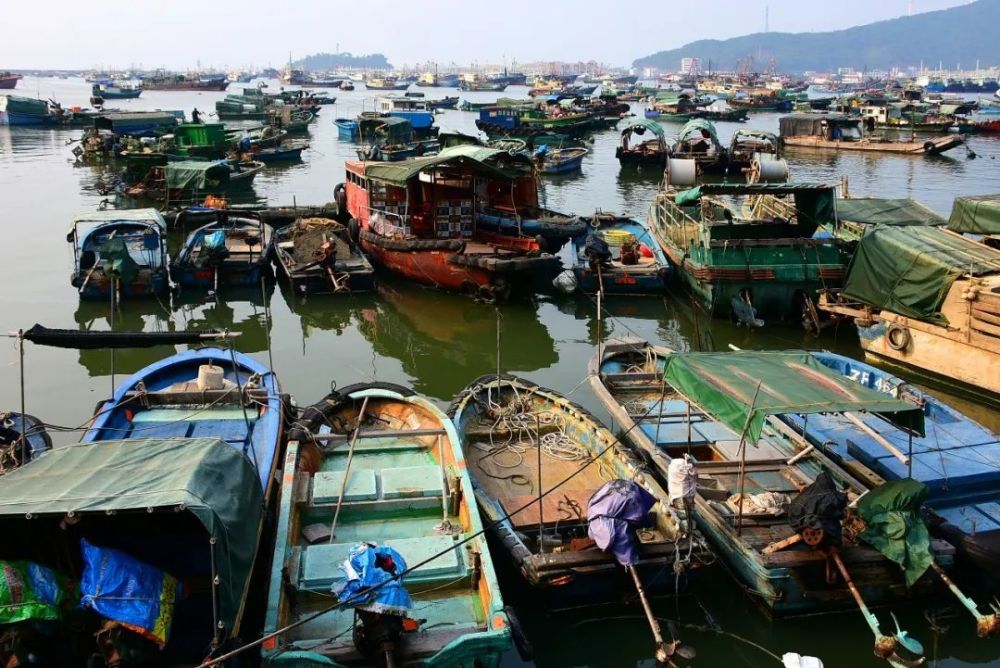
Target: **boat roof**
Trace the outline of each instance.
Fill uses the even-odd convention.
[[[952,232],[935,227],[919,226],[902,227],[881,225],[870,228],[862,237],[849,266],[843,292],[846,298],[862,302],[909,317],[940,323],[946,322],[940,311],[952,283],[961,275],[979,276],[1000,273],[1000,251]]]
[[[55,449],[4,476],[0,488],[0,525],[9,536],[10,524],[31,517],[34,522],[45,516],[60,518],[70,513],[107,516],[115,513],[161,511],[174,515],[179,509],[193,514],[216,543],[214,561],[221,583],[219,587],[220,618],[231,630],[237,618],[257,547],[263,496],[256,472],[245,455],[223,441],[213,438],[137,439],[83,443]]]
[[[705,183],[698,186],[701,195],[760,195],[764,194],[779,195],[785,195],[808,191],[825,192],[833,192],[836,186],[828,184],[808,182],[786,182],[784,183]]]
[[[498,157],[512,161],[531,162],[527,156],[518,158],[505,150],[467,144],[450,147],[433,156],[396,162],[369,161],[360,164],[367,178],[399,186],[405,186],[408,181],[425,170],[446,167],[462,167],[481,174],[509,180],[514,176],[511,171],[497,162]]]
[[[911,198],[892,199],[882,198],[840,198],[836,200],[836,215],[839,222],[852,222],[871,225],[880,224],[905,226],[910,225],[926,225],[937,226],[944,225],[946,220],[935,212]]]
[[[73,219],[73,225],[86,224],[100,224],[112,222],[125,222],[144,223],[157,226],[164,230],[166,226],[165,220],[156,208],[137,208],[135,209],[112,209],[83,211],[75,215]]]
[[[745,429],[747,441],[753,443],[759,440],[766,418],[771,415],[858,412],[878,413],[898,425],[924,435],[924,416],[920,407],[859,385],[828,369],[807,351],[731,351],[733,352],[671,354],[667,359],[664,375],[666,381],[694,403],[738,433]]]
[[[948,229],[957,232],[989,235],[994,234],[1000,234],[1000,194],[991,194],[989,195],[959,197],[955,199],[950,217],[947,224]]]
[[[664,137],[665,133],[663,126],[654,120],[642,118],[636,118],[629,123],[622,131],[622,135],[628,132],[634,132],[641,134],[648,130],[658,137]],[[636,132],[639,128],[642,132]]]

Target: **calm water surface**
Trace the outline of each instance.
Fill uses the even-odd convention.
[[[294,295],[281,284],[265,289],[223,293],[218,300],[186,294],[171,301],[126,302],[114,315],[115,328],[150,331],[198,328],[228,328],[242,333],[236,347],[272,365],[301,406],[323,397],[331,386],[373,379],[409,385],[444,404],[472,378],[497,369],[497,320],[501,323],[500,357],[502,368],[566,393],[601,416],[606,415],[583,380],[599,334],[595,306],[589,298],[550,298],[495,307],[385,279],[376,294],[343,297]],[[0,271],[0,295],[6,331],[33,325],[100,330],[111,326],[107,304],[81,303],[69,283],[72,255],[65,236],[75,212],[96,207],[103,198],[93,188],[103,170],[75,165],[69,144],[82,131],[0,127],[0,204],[6,236]],[[886,665],[871,657],[871,636],[858,613],[768,622],[720,566],[707,566],[695,586],[678,601],[659,601],[656,614],[685,623],[684,639],[698,650],[698,666],[779,666],[774,654],[792,651],[820,656],[828,667]],[[837,182],[846,175],[853,196],[913,197],[946,216],[956,195],[1000,192],[1000,140],[973,138],[970,144],[978,158],[971,161],[961,149],[941,157],[788,153],[793,179]],[[767,349],[821,347],[860,357],[856,336],[848,327],[815,339],[794,328],[769,327],[752,333],[694,312],[684,296],[658,298],[609,298],[602,336],[634,334],[683,350],[702,345]],[[508,577],[505,595],[518,606],[540,666],[652,666],[652,643],[639,605],[633,600],[571,620],[543,615]],[[106,352],[64,350],[25,346],[27,410],[51,423],[73,427],[86,422],[95,404],[111,393],[110,358]],[[338,141],[332,119],[374,108],[371,92],[335,92],[339,103],[322,109],[301,164],[268,168],[257,176],[250,198],[273,205],[320,204],[332,200],[333,186],[343,180],[345,159],[355,159],[353,144]],[[581,174],[543,180],[542,192],[547,207],[583,215],[601,209],[643,218],[659,183],[660,172],[622,174],[614,157],[619,132],[610,129],[595,136]],[[905,628],[925,643],[929,664],[941,666],[1000,665],[1000,641],[976,639],[969,616],[957,613],[943,633],[932,632],[926,601],[896,606]],[[144,92],[139,100],[108,102],[122,109],[174,109],[211,111],[222,93]],[[90,88],[80,79],[24,79],[15,93],[55,99],[67,105],[86,105]],[[0,347],[5,374],[0,386],[0,409],[19,407],[18,353],[12,344]],[[116,373],[129,373],[174,352],[170,347],[116,353]],[[475,114],[448,110],[437,119],[442,129],[475,132]],[[997,412],[934,390],[994,429],[1000,429]],[[777,114],[755,115],[746,127],[777,130]],[[494,94],[424,89],[429,97],[459,94],[477,100],[493,100]],[[740,125],[721,123],[718,127],[723,144]],[[54,435],[58,443],[74,442],[79,432]],[[664,123],[669,136],[681,127]],[[523,95],[526,89],[512,89],[505,95]]]

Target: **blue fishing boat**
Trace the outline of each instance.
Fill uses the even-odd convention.
[[[460,438],[480,510],[492,526],[489,533],[534,590],[534,598],[558,607],[594,604],[620,599],[623,588],[632,589],[627,575],[608,546],[595,544],[589,525],[588,506],[609,481],[636,481],[650,506],[622,536],[639,534],[633,565],[650,590],[662,594],[674,592],[678,581],[656,576],[676,564],[684,566],[711,558],[699,533],[686,531],[672,511],[666,489],[645,473],[645,463],[586,410],[559,394],[517,377],[489,375],[473,380],[455,399],[448,410]],[[686,569],[675,574],[683,581],[690,573]]]
[[[914,435],[911,443],[907,435],[890,428],[882,417],[869,413],[855,415],[829,414],[811,415],[806,419],[796,415],[783,416],[784,420],[832,459],[849,469],[865,471],[859,477],[875,487],[881,479],[888,481],[912,478],[925,484],[930,492],[925,507],[931,531],[951,543],[967,561],[994,580],[1000,579],[1000,473],[996,463],[1000,458],[1000,436],[932,396],[886,371],[862,362],[829,352],[814,352],[813,356],[827,369],[861,386],[911,403],[924,413],[925,436]],[[888,449],[886,443],[903,457]]]
[[[547,174],[560,174],[569,173],[581,170],[583,158],[589,153],[588,149],[579,147],[561,148],[553,149],[544,144],[537,147],[535,151],[536,161],[541,172]]]
[[[627,439],[643,455],[655,477],[666,482],[671,476],[693,508],[694,519],[715,551],[738,579],[772,615],[799,615],[851,607],[857,600],[843,577],[828,579],[841,562],[866,604],[885,604],[900,597],[935,591],[937,584],[931,576],[920,577],[906,590],[901,567],[842,528],[845,506],[862,498],[869,488],[817,448],[801,455],[802,437],[776,416],[809,412],[811,423],[819,413],[866,411],[888,415],[902,428],[922,430],[923,413],[912,404],[860,387],[830,372],[806,352],[752,351],[717,353],[678,353],[639,339],[611,341],[601,347],[587,368],[591,385]],[[929,546],[936,561],[944,567],[953,564],[955,549],[936,539]],[[804,511],[820,495],[838,502],[814,505],[814,518]]]
[[[338,139],[352,141],[358,137],[359,131],[359,125],[357,120],[346,118],[337,118],[333,121],[338,130]]]
[[[165,221],[157,209],[106,210],[81,213],[75,219],[66,240],[73,245],[74,267],[70,282],[84,299],[108,299],[113,293],[115,298],[147,297],[166,293],[170,284]]]
[[[31,461],[52,448],[52,442],[41,420],[33,416],[11,411],[0,411],[0,475],[7,473],[27,462]]]
[[[302,152],[309,147],[307,144],[300,146],[280,146],[260,149],[251,153],[253,160],[267,164],[278,162],[300,161]]]
[[[648,295],[662,295],[671,274],[671,267],[665,255],[644,223],[629,218],[597,212],[591,220],[588,235],[575,238],[567,247],[569,259],[563,263],[573,271],[578,288],[589,295],[601,291],[607,294]]]
[[[561,248],[567,241],[586,234],[588,223],[579,216],[564,214],[536,206],[520,206],[516,207],[496,204],[494,206],[479,208],[476,213],[476,225],[479,230],[501,236],[539,238],[543,250],[554,252]]]
[[[220,439],[245,456],[254,469],[264,500],[269,499],[276,488],[275,470],[280,461],[284,432],[285,410],[277,376],[266,366],[247,355],[228,349],[209,347],[190,350],[171,356],[145,367],[128,378],[116,388],[112,397],[97,406],[93,420],[81,439],[83,443],[140,439]]]
[[[289,435],[264,635],[294,626],[262,645],[263,664],[272,667],[389,665],[440,668],[451,666],[499,667],[502,655],[510,650],[515,627],[503,601],[478,512],[477,499],[453,425],[435,405],[407,388],[379,382],[341,387],[306,409]],[[330,608],[332,595],[347,603],[318,617],[319,611]],[[364,592],[378,582],[377,591]]]
[[[259,214],[247,211],[216,210],[214,214],[215,220],[193,231],[187,238],[172,267],[172,274],[177,283],[183,287],[209,288],[217,292],[220,285],[239,286],[259,286],[262,278],[269,269],[269,263],[272,252],[272,228],[263,222]]]
[[[370,292],[375,289],[375,280],[373,267],[358,246],[350,237],[348,228],[332,218],[311,217],[300,219],[275,231],[275,261],[291,285],[293,291],[299,294]]]
[[[105,99],[136,99],[142,94],[142,87],[138,85],[133,85],[128,83],[122,84],[116,84],[113,82],[99,82],[92,85],[92,96]]]

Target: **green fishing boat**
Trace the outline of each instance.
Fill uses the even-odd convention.
[[[650,208],[648,219],[655,236],[679,275],[703,307],[716,317],[732,317],[742,324],[761,326],[764,320],[795,321],[800,319],[812,329],[820,325],[813,305],[819,289],[841,286],[845,273],[847,260],[837,239],[813,237],[817,229],[835,221],[834,186],[808,183],[757,183],[753,184],[706,184],[684,191],[669,189],[659,193]],[[765,216],[753,208],[755,201],[765,195],[779,197],[789,203],[786,216]]]
[[[512,646],[512,623],[504,608],[458,436],[450,420],[431,403],[404,387],[374,383],[344,387],[307,409],[289,436],[270,585],[263,651],[264,665],[295,667],[396,665],[401,666],[499,666],[500,656]],[[274,638],[267,635],[297,621],[302,624]],[[371,589],[373,580],[384,584]]]

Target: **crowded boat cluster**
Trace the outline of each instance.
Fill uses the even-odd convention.
[[[522,74],[355,78],[287,70],[280,83],[161,73],[137,83],[95,78],[88,110],[15,95],[0,97],[0,124],[80,127],[71,160],[101,167],[102,206],[69,220],[73,264],[66,289],[125,313],[138,302],[195,294],[224,299],[227,288],[261,289],[278,278],[294,294],[339,301],[391,281],[413,283],[488,303],[588,294],[599,325],[585,379],[612,420],[609,424],[569,398],[575,387],[546,388],[506,372],[497,350],[497,372],[471,379],[446,408],[406,386],[338,376],[327,396],[293,401],[271,366],[241,351],[238,330],[128,331],[66,330],[38,325],[12,333],[21,349],[21,407],[3,414],[0,448],[0,666],[272,665],[277,666],[496,666],[509,651],[530,659],[530,643],[504,591],[524,586],[541,607],[584,608],[637,595],[657,662],[682,666],[696,654],[649,606],[653,596],[675,596],[716,559],[771,616],[860,609],[879,658],[894,666],[919,665],[926,648],[887,612],[920,596],[952,601],[983,639],[1000,631],[1000,614],[986,593],[1000,574],[1000,436],[887,368],[888,363],[966,388],[976,401],[996,406],[1000,392],[1000,196],[957,197],[947,218],[913,200],[852,197],[847,183],[798,181],[785,158],[796,151],[874,151],[896,160],[923,160],[965,145],[967,132],[996,133],[1000,99],[929,92],[908,81],[828,93],[775,76],[697,77],[664,85],[628,77],[526,77]],[[825,351],[678,350],[659,340],[603,337],[606,302],[681,294],[706,314],[750,331],[789,322],[817,337],[838,324],[856,327],[865,361]],[[24,344],[109,351],[114,395],[98,403],[77,444],[53,447],[54,424],[24,412]],[[598,133],[614,133],[619,168],[663,175],[644,217],[548,209],[540,180],[580,170]],[[306,161],[317,123],[330,123],[356,156],[328,178],[331,201],[280,207],[238,202],[249,183],[275,164]],[[150,90],[218,91],[211,109],[130,111],[106,107]],[[114,383],[114,351],[167,344],[189,346]],[[333,118],[328,109],[356,85],[374,91],[360,113]],[[438,126],[444,109],[474,116],[477,135]],[[783,656],[784,666],[839,665],[802,647]],[[782,112],[778,134],[752,127],[760,111]],[[714,123],[741,124],[724,145]]]

